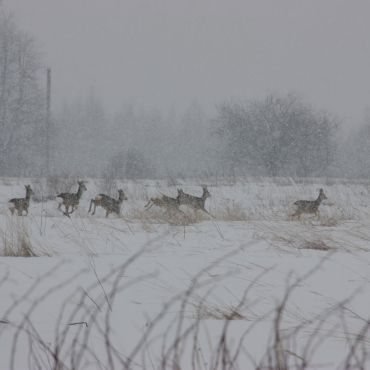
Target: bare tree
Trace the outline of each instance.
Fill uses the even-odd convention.
[[[39,83],[39,72],[42,66],[40,56],[32,37],[19,30],[12,15],[0,10],[0,169],[1,173],[13,175],[26,174],[30,173],[30,163],[27,159],[39,155],[40,141],[43,134],[44,101],[42,90]],[[38,163],[34,159],[32,163]]]

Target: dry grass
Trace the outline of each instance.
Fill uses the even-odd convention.
[[[325,229],[310,224],[306,224],[302,222],[295,223],[287,222],[283,222],[276,224],[268,222],[263,223],[259,222],[253,224],[256,231],[255,237],[265,240],[273,246],[282,250],[289,251],[289,249],[295,249],[297,250],[308,249],[320,251],[327,251],[339,249],[346,251],[346,242],[342,240],[340,234],[338,236],[332,235],[328,235]]]
[[[16,221],[11,221],[6,230],[5,231],[1,230],[3,245],[3,256],[10,257],[36,257],[37,255],[34,250],[30,239],[28,231],[24,223],[18,220]]]
[[[154,208],[150,210],[145,210],[144,207],[142,208],[131,208],[127,213],[127,217],[132,220],[137,220],[143,223],[166,223],[163,219],[163,210],[156,208],[152,207]]]
[[[0,230],[0,234],[2,239],[3,245],[3,250],[2,255],[6,257],[29,257],[48,256],[52,255],[47,251],[39,248],[36,250],[31,242],[31,238],[24,220],[22,217],[12,216],[7,220],[6,226],[4,230]]]
[[[37,255],[34,251],[30,240],[28,235],[25,233],[20,235],[14,240],[10,240],[5,238],[3,239],[4,245],[4,250],[3,255],[6,257],[37,257]]]
[[[330,253],[303,275],[286,283],[285,293],[277,299],[275,305],[259,311],[257,317],[247,317],[241,311],[246,310],[252,314],[253,305],[248,297],[255,297],[254,287],[258,285],[267,272],[263,272],[247,283],[244,293],[236,296],[237,306],[214,305],[207,303],[202,291],[211,289],[215,280],[203,279],[216,267],[224,263],[231,253],[222,256],[212,264],[192,276],[190,285],[165,301],[159,310],[154,310],[140,331],[138,337],[132,339],[132,347],[124,348],[120,337],[128,336],[126,328],[115,321],[112,312],[117,312],[117,298],[125,299],[126,289],[146,284],[159,276],[154,273],[145,273],[131,278],[126,271],[147,250],[143,248],[122,263],[101,276],[96,273],[94,266],[78,271],[59,282],[38,296],[34,293],[45,280],[49,280],[62,264],[53,267],[34,281],[23,295],[11,301],[9,306],[3,309],[0,322],[0,337],[13,345],[5,347],[2,363],[8,364],[7,369],[20,369],[17,356],[26,359],[29,369],[66,369],[70,363],[73,369],[161,369],[212,369],[216,370],[237,369],[306,369],[317,368],[327,341],[343,341],[342,351],[330,353],[323,367],[334,368],[334,364],[339,363],[343,369],[369,369],[370,353],[367,345],[370,328],[370,320],[347,308],[355,297],[355,294],[331,305],[316,315],[311,315],[307,318],[302,316],[296,325],[292,325],[289,319],[292,315],[291,304],[297,302],[296,294],[314,274],[322,268]],[[53,322],[55,332],[39,330],[37,323],[32,319],[35,312],[45,314],[45,300],[63,294],[65,288],[86,274],[91,275],[91,267],[95,273],[96,281],[82,289],[79,284],[65,298],[50,318]],[[263,346],[258,354],[249,353],[251,340]],[[359,321],[358,327],[347,334],[354,316]],[[196,316],[194,320],[186,320],[185,312],[192,312],[194,307]],[[267,342],[258,337],[267,329],[270,333]],[[207,319],[218,320],[217,325],[208,325]],[[0,281],[0,285],[7,283],[7,275]],[[239,323],[232,323],[238,320],[245,320]]]
[[[193,224],[198,223],[209,220],[213,217],[200,210],[196,211],[186,206],[181,206],[181,211],[186,215],[185,217],[188,223],[189,224]]]
[[[224,201],[222,205],[216,212],[214,215],[218,220],[227,221],[248,221],[248,219],[247,215],[243,209],[241,205],[233,200],[229,201]]]
[[[320,218],[320,226],[327,227],[334,227],[338,226],[339,222],[339,220],[337,218],[333,217],[328,217],[324,218]]]
[[[154,207],[149,210],[133,208],[128,212],[127,216],[131,219],[138,220],[142,223],[144,228],[146,228],[151,224],[168,224],[176,226],[184,226],[192,224],[196,222],[196,220],[186,213],[182,211],[176,211],[168,212],[158,207]]]
[[[127,214],[128,218],[141,221],[143,223],[167,223],[173,225],[189,225],[209,221],[213,219],[223,221],[248,221],[248,217],[240,205],[234,201],[227,201],[214,212],[208,214],[200,210],[195,211],[191,208],[184,205],[181,206],[179,211],[168,212],[163,209],[154,206],[149,210],[134,207],[129,210]]]
[[[328,251],[334,249],[328,245],[323,241],[321,240],[317,240],[319,241],[306,241],[301,248],[302,249],[309,249],[323,251]]]
[[[196,320],[209,320],[207,319],[216,320],[223,320],[221,321],[228,320],[226,321],[235,320],[247,320],[246,316],[240,312],[240,308],[236,306],[228,305],[230,306],[224,306],[205,304],[203,301],[202,303],[194,304],[193,305],[195,313],[194,315]]]
[[[141,223],[143,231],[148,232],[146,233],[151,233],[155,231],[155,228],[152,226],[154,225],[145,221],[141,221],[143,222]]]

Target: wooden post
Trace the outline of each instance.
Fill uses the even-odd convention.
[[[47,81],[46,102],[46,161],[45,165],[46,177],[50,177],[50,139],[51,111],[50,113],[51,105],[51,68],[47,68]]]

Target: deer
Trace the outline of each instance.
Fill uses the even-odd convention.
[[[118,199],[115,199],[105,194],[98,194],[95,198],[91,199],[90,204],[90,205],[88,212],[92,211],[91,210],[94,205],[94,208],[92,212],[92,215],[94,215],[97,207],[99,206],[106,210],[106,217],[108,217],[110,213],[116,213],[119,217],[122,202],[127,199],[122,189],[118,189],[118,195],[119,193]]]
[[[70,218],[70,213],[73,213],[78,206],[83,192],[87,190],[86,186],[83,181],[78,181],[78,189],[76,193],[61,193],[56,196],[57,200],[59,204],[57,209],[61,211],[61,207],[63,204],[65,208],[65,212],[63,214]],[[70,206],[71,208],[71,212],[69,212],[69,211]]]
[[[320,189],[319,190],[319,194],[317,199],[315,200],[299,200],[294,203],[297,207],[297,209],[293,215],[292,214],[291,218],[298,217],[299,220],[301,216],[304,213],[311,214],[315,214],[318,218],[319,216],[319,211],[318,209],[320,205],[323,200],[327,199],[327,198],[322,188]]]
[[[163,194],[161,197],[156,197],[150,198],[148,202],[144,207],[148,210],[154,205],[165,209],[170,212],[176,211],[177,213],[179,210],[179,205],[180,207],[179,199],[179,195],[177,198],[173,198]]]
[[[16,210],[18,215],[18,216],[22,216],[24,210],[25,212],[26,210],[26,215],[28,215],[28,211],[31,195],[34,194],[33,190],[32,190],[30,185],[25,185],[26,193],[26,194],[25,198],[15,198],[11,199],[8,201],[8,205],[12,215],[13,215]]]
[[[205,208],[205,202],[207,198],[211,196],[207,188],[207,186],[202,186],[203,193],[201,197],[194,196],[189,194],[186,194],[182,189],[178,189],[178,196],[180,205],[186,205],[193,209],[195,211],[200,210],[210,215],[210,214]]]

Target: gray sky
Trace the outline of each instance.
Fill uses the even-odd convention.
[[[123,101],[130,101],[150,107],[181,109],[195,100],[208,108],[225,99],[259,97],[270,92],[296,91],[317,107],[339,115],[348,124],[355,123],[362,119],[366,108],[370,106],[370,0],[141,0],[5,0],[5,5],[14,11],[21,26],[37,38],[53,71],[54,102],[84,94],[93,87],[104,100],[108,109],[117,109]]]

